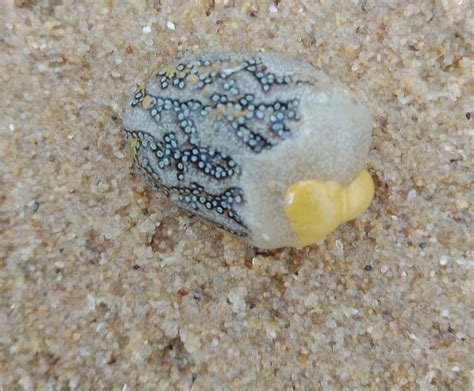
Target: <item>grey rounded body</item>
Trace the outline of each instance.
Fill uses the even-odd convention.
[[[271,248],[289,245],[294,239],[281,207],[282,196],[288,186],[296,181],[309,179],[330,180],[347,183],[363,168],[370,143],[370,114],[364,104],[358,101],[342,86],[329,80],[326,75],[300,60],[278,54],[242,53],[212,53],[184,57],[156,72],[143,89],[136,91],[124,114],[124,131],[135,151],[136,162],[157,189],[163,192],[174,204],[201,216],[236,234],[247,236],[257,246]]]

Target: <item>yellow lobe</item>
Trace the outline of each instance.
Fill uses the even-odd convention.
[[[287,219],[298,240],[295,246],[297,247],[309,245],[325,237],[337,227],[342,220],[342,216],[343,206],[341,194],[342,187],[337,182],[320,182],[313,180],[294,183],[288,188],[284,208]]]
[[[312,244],[317,241],[324,238],[330,233],[336,229],[339,224],[357,217],[369,206],[374,194],[374,186],[370,174],[365,170],[347,187],[333,181],[322,182],[314,180],[302,181],[294,183],[287,189],[284,205],[284,211],[290,226],[297,239],[294,247],[300,247]]]
[[[168,75],[170,75],[174,73],[175,72],[175,68],[172,66],[165,66],[167,67],[162,67],[164,68],[160,69]]]
[[[127,140],[129,146],[132,152],[133,156],[134,158],[138,147],[139,142],[139,138],[131,137],[130,136]]]
[[[359,174],[359,176],[344,189],[343,198],[344,205],[343,210],[343,222],[355,219],[365,211],[369,206],[374,196],[374,183],[369,173],[365,170]]]

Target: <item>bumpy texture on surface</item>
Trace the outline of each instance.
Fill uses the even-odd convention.
[[[368,108],[341,85],[331,81],[323,72],[315,70],[310,64],[283,54],[269,53],[227,53],[189,55],[159,69],[144,87],[136,91],[124,115],[124,132],[133,149],[138,166],[144,171],[152,184],[178,206],[198,214],[236,234],[248,237],[254,245],[264,248],[307,245],[321,239],[343,220],[325,222],[311,214],[312,204],[307,203],[301,212],[312,217],[311,224],[300,233],[293,230],[285,214],[285,199],[298,201],[299,197],[287,196],[287,189],[298,182],[311,180],[318,181],[323,192],[327,193],[327,181],[349,184],[364,167],[371,138],[372,121]],[[311,236],[311,225],[318,226],[319,235]],[[323,210],[327,216],[330,205],[324,205]],[[299,189],[294,185],[293,195]]]
[[[223,0],[135,0],[131,1],[1,0],[0,9],[0,390],[317,390],[464,391],[472,388],[474,326],[472,317],[473,299],[473,141],[474,131],[472,67],[474,15],[469,1],[407,1]],[[367,211],[315,246],[249,254],[240,239],[177,209],[154,191],[135,171],[122,132],[122,114],[130,92],[168,58],[178,58],[182,53],[225,50],[276,51],[296,55],[369,98],[374,122],[372,146],[367,167],[376,182],[375,198]]]

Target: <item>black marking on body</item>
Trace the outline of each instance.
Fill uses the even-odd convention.
[[[159,140],[149,133],[142,131],[132,131],[124,130],[127,138],[131,137],[138,140],[138,144],[135,149],[136,157],[139,157],[147,149],[153,154],[159,169],[167,169],[172,168],[177,172],[177,181],[183,181],[190,167],[194,167],[195,170],[215,180],[221,181],[236,176],[240,175],[241,169],[231,157],[222,154],[211,147],[180,144],[174,132],[163,133],[163,137]]]
[[[203,145],[199,132],[211,130],[199,128],[204,123],[213,123],[213,131],[223,133],[228,132],[231,138],[240,143],[248,150],[256,154],[272,148],[291,136],[290,122],[300,121],[299,99],[281,100],[272,96],[271,89],[276,86],[282,86],[299,83],[289,74],[276,74],[269,71],[260,57],[236,61],[231,57],[225,56],[219,59],[209,60],[197,58],[179,62],[175,67],[159,70],[155,75],[162,93],[158,95],[150,95],[144,88],[136,91],[129,106],[136,107],[141,104],[158,125],[159,138],[141,130],[125,131],[126,137],[136,139],[135,160],[155,188],[183,208],[201,216],[236,234],[246,236],[248,232],[237,210],[244,202],[243,190],[235,185],[242,169],[232,157],[221,152],[211,145]],[[266,99],[257,103],[254,92],[245,90],[239,82],[249,77],[242,74],[248,74],[257,82]],[[178,99],[169,97],[169,89],[196,91],[197,99]],[[219,183],[223,191],[215,195],[208,191],[196,173],[203,175],[211,181]],[[176,180],[169,180],[170,171],[176,174]]]
[[[188,186],[172,186],[164,181],[158,170],[175,170],[177,174],[177,181],[184,181],[184,175],[187,163],[218,180],[229,178],[240,173],[240,167],[231,159],[211,149],[204,147],[181,150],[173,133],[166,133],[162,140],[158,140],[149,133],[141,131],[132,131],[124,130],[126,137],[136,139],[135,154],[135,160],[138,166],[155,189],[169,198],[173,196],[180,206],[209,220],[217,223],[224,228],[234,233],[244,236],[248,234],[240,216],[235,207],[244,203],[243,190],[233,186],[227,188],[219,194],[213,194],[205,190],[203,186],[194,181]],[[233,221],[237,226],[231,224],[219,223],[219,219],[212,218],[213,215],[220,215]],[[224,167],[215,162],[224,162],[228,165]],[[207,168],[211,168],[212,172],[207,172]],[[230,171],[230,174],[223,174]]]

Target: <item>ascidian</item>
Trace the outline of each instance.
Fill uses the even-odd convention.
[[[137,90],[125,111],[123,119],[125,135],[133,151],[135,162],[156,189],[164,194],[174,204],[206,219],[235,234],[247,237],[252,244],[261,248],[300,247],[312,244],[334,231],[339,224],[357,217],[369,206],[374,194],[373,180],[364,168],[371,140],[371,114],[365,103],[341,85],[307,63],[285,55],[272,53],[229,53],[200,54],[186,56],[157,71],[144,87]]]

